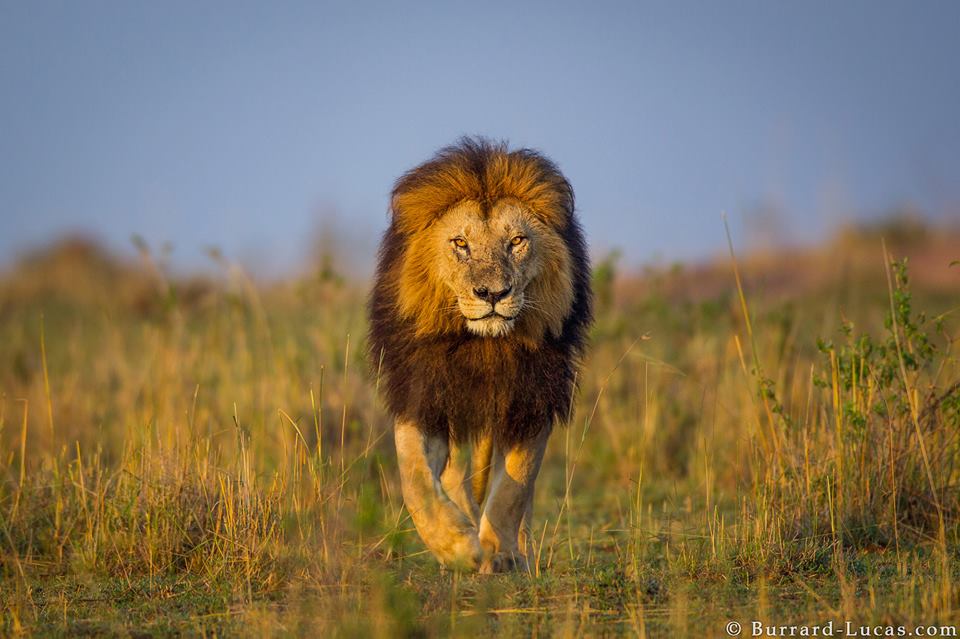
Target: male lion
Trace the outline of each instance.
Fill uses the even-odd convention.
[[[583,236],[575,215],[572,187],[551,161],[529,149],[508,151],[506,145],[466,137],[400,178],[392,191],[391,221],[381,243],[376,280],[370,302],[370,354],[381,375],[385,399],[395,418],[395,438],[404,500],[421,538],[444,566],[498,573],[527,565],[534,484],[552,426],[568,416],[575,385],[575,373],[592,317],[589,265]]]

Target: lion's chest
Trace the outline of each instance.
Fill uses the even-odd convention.
[[[438,434],[447,433],[455,439],[464,441],[488,432],[504,445],[532,436],[551,421],[564,418],[569,409],[571,392],[573,388],[573,372],[569,350],[559,343],[542,343],[535,348],[510,338],[486,338],[458,335],[417,339],[399,331],[388,334],[390,338],[381,351],[387,399],[393,412],[417,423],[425,431]]]
[[[510,439],[527,430],[536,430],[555,416],[558,407],[566,402],[571,388],[564,360],[549,348],[531,350],[517,344],[495,339],[476,339],[450,345],[443,362],[436,368],[441,374],[432,377],[427,395],[438,402],[439,416],[456,439],[463,439],[491,430],[501,439]]]
[[[514,349],[505,347],[494,339],[476,339],[460,344],[450,350],[446,366],[447,372],[439,382],[446,388],[437,389],[439,395],[453,399],[446,407],[451,420],[460,423],[455,428],[463,428],[469,432],[486,429],[505,420],[512,406],[524,398],[518,387],[524,357]]]

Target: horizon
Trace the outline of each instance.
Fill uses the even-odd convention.
[[[351,234],[351,229],[329,228],[315,238],[314,250],[283,270],[272,269],[244,258],[225,254],[215,245],[204,248],[202,259],[191,265],[176,261],[176,247],[169,244],[152,245],[139,235],[133,235],[125,245],[115,246],[90,233],[64,233],[36,245],[25,247],[0,264],[0,279],[13,275],[24,265],[42,264],[65,254],[81,254],[83,261],[104,259],[115,267],[139,269],[143,267],[154,268],[173,278],[218,278],[238,266],[244,275],[261,284],[281,283],[290,279],[310,278],[329,268],[332,274],[350,284],[368,283],[374,274],[376,254],[344,255],[338,248],[351,242],[335,244],[336,238]],[[771,240],[761,234],[741,240],[733,237],[735,260],[747,264],[758,259],[763,261],[772,256],[811,257],[827,253],[836,245],[853,244],[868,248],[867,241],[875,241],[877,256],[882,255],[884,242],[888,249],[906,251],[900,257],[913,253],[921,243],[935,242],[940,249],[944,249],[944,239],[960,238],[960,220],[937,221],[908,209],[885,216],[834,225],[822,238],[795,242]],[[675,268],[710,269],[727,265],[731,258],[728,244],[710,252],[683,260],[655,256],[645,260],[629,260],[616,248],[604,252],[590,251],[590,262],[595,267],[602,263],[610,265],[618,278],[642,278],[653,273],[675,272]],[[954,254],[940,250],[935,257],[924,253],[924,276],[932,266],[935,270],[955,265]]]

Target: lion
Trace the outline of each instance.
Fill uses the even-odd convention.
[[[530,149],[514,150],[482,138],[464,138],[400,177],[392,190],[389,227],[383,236],[369,308],[369,355],[379,375],[380,390],[395,421],[394,433],[404,501],[421,538],[444,567],[490,573],[528,568],[534,486],[551,430],[568,418],[592,315],[590,267],[583,233],[574,212],[574,190],[552,161]]]

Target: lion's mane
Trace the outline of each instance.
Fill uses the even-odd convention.
[[[592,317],[589,263],[582,231],[575,216],[573,189],[554,164],[529,148],[511,151],[503,144],[465,137],[458,144],[440,150],[434,158],[404,174],[395,184],[391,200],[391,222],[382,239],[375,282],[369,304],[369,354],[389,409],[400,418],[412,420],[430,434],[446,433],[460,442],[489,432],[501,447],[536,435],[543,426],[567,418],[575,386],[576,372]],[[454,205],[467,200],[476,201],[484,211],[503,198],[513,198],[554,232],[558,241],[547,244],[546,267],[533,283],[540,304],[524,310],[513,331],[505,337],[482,337],[468,333],[463,317],[453,308],[453,296],[432,274],[433,267],[422,244],[429,226]]]

